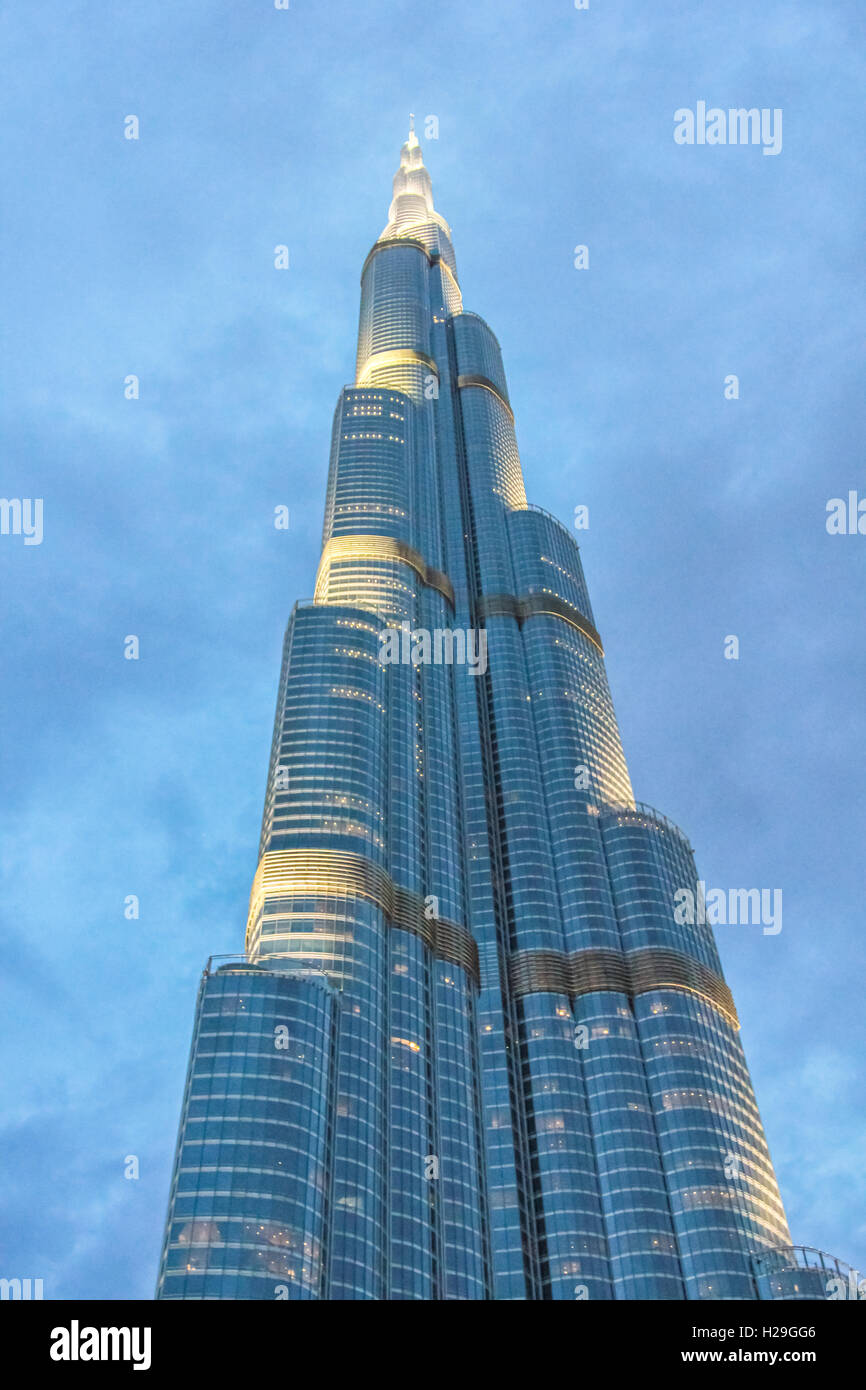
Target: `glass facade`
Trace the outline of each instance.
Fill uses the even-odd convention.
[[[333,1115],[339,996],[324,976],[299,976],[238,961],[204,972],[198,999],[193,1040],[170,1203],[171,1215],[160,1278],[161,1298],[231,1299],[318,1298],[322,1293],[331,1208],[330,1174],[333,1164]]]
[[[527,503],[500,347],[485,321],[464,310],[448,225],[436,210],[416,137],[403,144],[387,226],[363,265],[355,384],[343,390],[335,412],[322,548],[313,602],[295,606],[286,633],[260,846],[242,960],[206,971],[200,991],[158,1290],[159,1298],[486,1299],[749,1299],[763,1296],[753,1257],[792,1244],[710,926],[677,924],[673,896],[698,881],[690,845],[675,825],[634,800],[576,541],[556,519]],[[414,635],[446,633],[439,661]],[[484,662],[460,659],[480,633],[487,643]],[[383,659],[386,634],[397,634],[397,657]]]
[[[753,1267],[758,1297],[765,1300],[796,1301],[814,1301],[819,1300],[842,1301],[850,1300],[859,1301],[866,1299],[866,1279],[844,1262],[822,1251],[810,1247],[796,1246],[763,1252],[753,1257]]]

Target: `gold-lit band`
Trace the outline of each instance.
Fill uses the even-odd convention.
[[[359,854],[321,848],[266,852],[260,861],[252,887],[246,937],[246,950],[250,952],[256,923],[266,899],[281,896],[306,897],[363,898],[375,904],[383,913],[392,927],[405,930],[422,939],[437,956],[462,967],[478,984],[480,977],[477,946],[472,936],[462,925],[440,918],[427,918],[423,897],[395,884],[386,870]]]
[[[458,388],[479,387],[491,393],[505,409],[513,424],[514,416],[511,407],[494,383],[484,376],[475,374],[458,375],[457,382]]]
[[[393,349],[370,354],[357,374],[355,386],[362,387],[376,369],[404,366],[416,366],[425,368],[428,373],[432,373],[438,380],[439,372],[435,360],[423,353],[409,349]]]
[[[575,997],[597,991],[611,991],[635,997],[653,990],[667,988],[686,991],[709,1003],[734,1029],[739,1029],[739,1022],[730,990],[721,976],[694,958],[678,951],[659,948],[644,948],[624,953],[608,949],[588,949],[567,955],[558,951],[531,950],[518,952],[510,957],[509,968],[512,992],[517,995],[545,992],[565,994]]]
[[[507,594],[497,594],[478,598],[475,605],[476,614],[479,621],[490,616],[512,616],[521,624],[531,617],[537,615],[554,616],[562,619],[586,637],[598,650],[600,654],[604,654],[600,635],[595,627],[578,609],[556,595],[550,594],[532,594],[520,597]]]
[[[410,236],[381,239],[374,244],[367,256],[362,268],[361,279],[363,283],[364,275],[371,260],[382,251],[397,246],[408,246],[416,248],[422,252],[431,265],[434,260],[426,245],[418,239]]]
[[[406,564],[411,567],[426,585],[435,589],[443,595],[453,607],[455,600],[453,587],[447,575],[427,565],[422,555],[404,542],[394,538],[383,536],[361,534],[329,538],[323,549],[316,581],[315,598],[316,603],[326,603],[327,583],[331,563],[340,560],[395,560]]]
[[[462,293],[455,273],[447,262],[443,259],[441,255],[434,253],[431,257],[431,264],[438,267],[446,272],[462,302]]]

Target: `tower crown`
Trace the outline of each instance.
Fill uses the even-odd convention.
[[[430,175],[424,164],[422,150],[414,128],[414,113],[410,118],[409,134],[400,151],[400,166],[393,179],[393,197],[389,210],[389,234],[405,235],[407,228],[424,224],[436,219]]]

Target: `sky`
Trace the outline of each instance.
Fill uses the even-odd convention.
[[[269,0],[140,0],[133,6],[69,0],[63,6],[10,4],[0,14],[0,128],[4,131],[2,497],[43,499],[42,543],[0,534],[2,601],[2,1067],[0,1071],[0,1276],[43,1278],[46,1298],[152,1298],[198,980],[208,955],[241,951],[264,794],[283,630],[294,600],[311,595],[319,552],[332,408],[353,373],[361,263],[386,222],[392,179],[413,110],[439,208],[452,226],[465,305],[488,319],[502,345],[529,498],[570,523],[577,505],[590,509],[579,541],[636,795],[686,829],[707,887],[781,889],[783,930],[719,926],[719,943],[794,1239],[830,1251],[866,1272],[864,822],[866,535],[828,535],[827,501],[865,493],[862,255],[866,17],[861,0],[593,1],[440,0],[433,10],[401,0],[294,0],[282,11]],[[674,113],[701,103],[782,111],[782,148],[676,143]],[[274,246],[289,246],[289,270],[274,269]],[[278,505],[290,508],[288,532],[272,525]],[[124,659],[126,636],[139,637],[140,659]],[[589,247],[589,268],[575,269],[575,246]],[[139,117],[139,140],[123,136],[128,115]]]

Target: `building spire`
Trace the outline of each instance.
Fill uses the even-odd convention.
[[[459,292],[456,286],[456,264],[448,224],[435,209],[430,175],[424,163],[423,151],[415,126],[415,112],[409,114],[409,132],[400,149],[400,163],[393,179],[393,193],[386,226],[379,240],[410,238],[422,241],[430,253],[442,257],[454,281],[454,292],[450,304],[450,312],[459,312]]]

